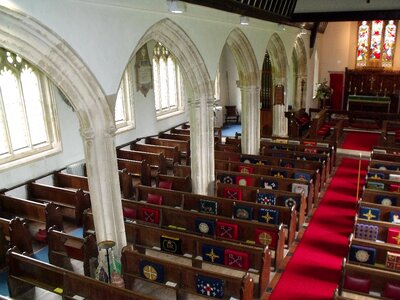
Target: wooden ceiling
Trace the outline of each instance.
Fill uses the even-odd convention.
[[[339,21],[350,21],[380,19],[400,19],[400,0],[299,0],[182,0],[185,2],[208,7],[259,19],[307,29],[313,31],[323,32],[326,27],[326,22]]]

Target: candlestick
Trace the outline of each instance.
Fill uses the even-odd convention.
[[[387,89],[386,87],[384,90],[384,97],[386,97]]]
[[[348,91],[350,94],[351,90],[351,84],[352,84],[350,80],[349,82],[349,87]]]
[[[357,91],[357,87],[355,87],[354,90],[354,95],[356,95]]]

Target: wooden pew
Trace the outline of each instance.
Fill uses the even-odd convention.
[[[17,298],[37,287],[44,289],[63,297],[63,299],[76,299],[76,295],[86,299],[105,299],[109,300],[113,299],[124,300],[149,300],[153,299],[142,294],[131,290],[117,287],[111,284],[105,283],[50,264],[45,263],[22,254],[18,253],[13,250],[8,253],[9,268],[8,285],[10,297]]]
[[[310,170],[314,172],[318,171],[320,175],[319,186],[320,186],[326,182],[325,173],[325,163],[321,163],[312,161],[307,161],[284,158],[283,159],[269,156],[251,155],[228,152],[214,151],[214,158],[217,160],[224,160],[245,163],[258,164],[263,165],[285,167],[295,169],[303,169]],[[319,179],[315,179],[315,181]]]
[[[178,148],[181,153],[181,158],[185,159],[187,165],[188,164],[189,166],[190,162],[189,158],[190,156],[190,141],[186,140],[181,140],[165,138],[157,137],[149,137],[145,138],[145,143],[148,144],[166,146],[174,147],[178,147]]]
[[[390,252],[396,252],[400,251],[400,246],[392,244],[378,242],[374,241],[355,238],[352,233],[349,238],[348,253],[346,258],[348,262],[355,264],[366,266],[372,268],[391,271],[395,271],[399,272],[399,270],[395,270],[387,267],[386,264],[388,250]],[[358,261],[356,257],[352,258],[351,250],[353,246],[356,249],[360,249],[365,250],[365,248],[374,249],[375,253],[374,258],[360,257]],[[361,260],[365,260],[365,262],[361,262]]]
[[[165,157],[163,153],[154,153],[138,151],[129,150],[121,149],[117,149],[117,157],[123,159],[135,161],[141,161],[145,160],[153,169],[157,170],[157,172],[163,174],[167,174],[167,162]]]
[[[177,146],[172,147],[170,146],[155,145],[139,143],[139,141],[135,142],[130,143],[130,149],[132,150],[145,152],[158,153],[163,153],[168,162],[168,166],[173,166],[175,164],[180,163],[180,158],[181,154]]]
[[[163,205],[157,205],[146,202],[123,200],[122,206],[136,212],[136,218],[135,220],[163,228],[182,230],[199,235],[203,235],[226,241],[245,243],[262,247],[267,246],[275,253],[273,264],[275,269],[281,264],[284,255],[285,237],[283,228],[283,224],[276,225],[250,221],[241,219],[234,219],[221,216],[213,215],[180,209]],[[256,241],[257,233],[264,238]]]
[[[400,217],[400,204],[395,206],[384,205],[372,202],[365,202],[361,200],[358,205],[357,213],[360,219],[361,218],[368,218],[368,212],[366,213],[364,212],[369,210],[370,209],[378,209],[379,211],[379,215],[378,219],[379,221],[390,222],[390,213],[394,213],[398,215]],[[365,215],[363,217],[362,213],[363,211]],[[374,211],[371,215],[375,215]],[[399,220],[400,223],[400,218]]]
[[[389,222],[380,221],[370,220],[359,218],[356,215],[355,220],[355,224],[354,228],[353,233],[355,237],[359,238],[361,238],[357,236],[357,224],[361,224],[371,226],[375,226],[377,229],[377,236],[376,240],[381,242],[384,244],[390,244],[386,242],[388,237],[388,233],[391,228],[400,230],[400,224],[388,223]]]
[[[394,171],[400,171],[400,162],[387,161],[385,160],[371,159],[369,163],[369,166],[372,168],[383,170]]]
[[[217,142],[214,146],[214,150],[217,151],[230,152],[241,153],[241,145],[239,144],[233,144]]]
[[[143,186],[138,186],[136,199],[141,200],[146,200],[149,198],[149,194],[161,197],[164,205],[175,207],[179,207],[183,209],[192,211],[214,213],[214,211],[208,205],[215,206],[215,215],[237,218],[240,216],[240,211],[237,210],[244,207],[240,201],[236,202],[226,198],[189,193],[183,193],[176,191],[167,190]],[[287,233],[287,244],[291,245],[294,241],[296,230],[296,212],[294,207],[290,208],[281,206],[271,205],[271,206],[266,207],[277,211],[279,215],[279,223],[283,223],[288,232]],[[267,208],[262,204],[246,202],[245,207],[252,211],[252,215],[248,216],[248,219],[253,220],[259,220],[263,209]]]
[[[389,153],[385,153],[381,150],[375,149],[371,152],[371,159],[376,160],[380,160],[394,162],[400,162],[400,156],[399,154]],[[400,154],[400,151],[399,152]]]
[[[306,204],[305,195],[303,194],[294,193],[283,191],[259,188],[255,187],[236,185],[217,182],[216,187],[216,192],[218,197],[227,197],[227,190],[233,189],[241,192],[242,197],[241,201],[248,202],[257,202],[257,195],[260,193],[274,195],[276,201],[276,205],[281,206],[291,207],[292,205],[289,206],[289,201],[291,205],[296,202],[295,208],[297,212],[297,229],[300,229],[304,222],[305,218]],[[268,207],[268,205],[265,206]]]
[[[78,226],[82,224],[82,215],[84,210],[91,207],[90,194],[80,189],[75,191],[70,189],[53,186],[35,182],[30,182],[27,186],[28,194],[28,198],[35,201],[39,201],[44,203],[48,203],[52,202],[60,207],[60,211],[63,216],[74,220]]]
[[[75,175],[62,172],[55,172],[53,176],[54,184],[55,186],[69,188],[73,188],[78,190],[80,189],[84,191],[89,191],[88,179],[84,176]]]
[[[400,282],[400,273],[377,269],[372,268],[351,263],[344,259],[343,258],[341,277],[338,287],[334,295],[334,299],[360,299],[364,297],[371,299],[386,299],[388,298],[383,298],[385,289],[387,293],[394,288],[388,287],[388,284],[399,286]],[[358,291],[355,290],[356,285],[358,285]],[[398,297],[398,292],[396,293]]]
[[[9,248],[16,247],[19,251],[29,253],[27,254],[32,254],[33,252],[32,237],[30,232],[28,223],[25,220],[18,217],[11,218],[13,219],[0,218],[0,226],[2,234],[1,239],[1,247],[0,252],[1,266],[3,267],[6,262],[5,259],[6,252]]]
[[[63,218],[60,211],[60,208],[53,203],[40,203],[32,201],[25,199],[0,194],[0,216],[7,219],[11,219],[15,217],[23,218],[27,221],[37,222],[45,225],[46,232],[51,226],[55,226],[58,230],[63,230]]]
[[[377,178],[367,177],[365,183],[366,190],[367,189],[372,189],[386,191],[392,192],[396,192],[396,193],[400,192],[400,182],[398,181],[383,179]]]
[[[182,265],[172,262],[144,255],[134,250],[132,246],[123,247],[121,260],[124,279],[127,289],[134,285],[134,281],[138,279],[146,280],[148,282],[170,288],[174,291],[177,299],[181,299],[184,294],[197,294],[197,282],[198,276],[223,280],[223,290],[224,298],[233,297],[243,300],[253,300],[253,281],[247,273],[241,278],[223,274]],[[141,276],[138,266],[142,260],[161,266],[164,270],[164,280],[158,282]],[[166,285],[166,282],[171,283]]]
[[[314,170],[316,171],[302,169],[281,167],[247,163],[215,159],[215,170],[224,170],[236,172],[244,172],[242,169],[244,168],[252,170],[253,174],[257,174],[267,176],[273,176],[278,179],[282,179],[275,173],[286,174],[286,177],[281,178],[290,182],[292,180],[299,180],[307,182],[310,186],[309,191],[312,195],[313,201],[317,206],[318,200],[318,196],[320,188],[320,177],[319,170]],[[173,170],[183,175],[186,170],[182,170],[182,169],[178,164]],[[311,179],[307,180],[307,178],[295,179],[295,177],[300,177],[299,174],[305,174]]]
[[[298,179],[288,178],[282,178],[257,174],[227,171],[217,169],[223,164],[216,161],[215,168],[216,180],[222,182],[225,177],[227,176],[231,178],[235,178],[236,180],[234,184],[241,184],[238,182],[244,178],[250,179],[248,185],[261,188],[269,188],[264,184],[267,182],[276,184],[276,187],[274,189],[285,191],[293,192],[297,192],[303,189],[307,200],[307,205],[306,214],[310,216],[314,203],[314,188],[312,180],[308,181]],[[229,164],[228,168],[232,166]]]
[[[47,235],[48,249],[48,257],[51,264],[73,271],[71,268],[70,259],[78,260],[83,262],[83,267],[85,276],[91,277],[90,266],[90,258],[98,258],[98,249],[95,236],[93,235],[88,235],[84,238],[76,237],[53,228],[50,228]]]
[[[260,153],[263,153],[264,149],[275,149],[295,151],[305,152],[310,153],[325,154],[329,154],[330,158],[330,169],[331,171],[336,164],[335,160],[336,158],[336,149],[333,143],[322,143],[317,141],[313,141],[290,139],[286,140],[285,138],[282,142],[277,142],[276,140],[270,139],[262,139],[260,143]]]
[[[285,150],[275,149],[270,149],[264,148],[260,154],[264,156],[269,156],[278,157],[283,159],[286,158],[290,158],[298,160],[309,161],[324,162],[325,164],[325,178],[329,178],[331,171],[330,167],[331,167],[330,157],[329,154],[310,153],[302,151]]]
[[[159,187],[165,185],[171,186],[171,189],[179,191],[187,192],[191,192],[192,191],[192,187],[191,180],[190,176],[186,176],[182,177],[183,176],[170,175],[158,174],[156,177],[156,186]]]
[[[242,270],[254,274],[259,279],[255,281],[255,292],[257,296],[262,295],[269,283],[271,260],[271,254],[267,247],[262,248],[241,244],[217,240],[188,233],[154,227],[126,220],[125,225],[126,234],[128,243],[133,245],[140,253],[145,254],[146,249],[160,251],[169,255],[175,255],[189,259],[193,267],[202,268],[204,264]],[[224,257],[215,257],[222,254],[209,250],[208,247],[213,247],[210,249],[227,249],[244,253],[248,256],[249,263],[248,269],[238,268],[237,266],[233,267],[224,264]],[[174,246],[170,248],[163,246],[163,242],[168,241],[162,238],[172,238],[176,241],[179,241],[179,249]],[[211,253],[212,256],[206,256]]]

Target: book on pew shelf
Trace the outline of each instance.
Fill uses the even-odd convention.
[[[359,214],[359,218],[370,220],[380,220],[380,209],[376,208],[364,207],[360,207]]]
[[[375,263],[376,253],[376,249],[371,247],[367,247],[356,245],[351,245],[349,253],[349,260],[352,261],[368,264],[374,265]]]
[[[153,194],[149,193],[147,196],[147,202],[153,204],[162,205],[163,199],[164,198],[160,195]]]
[[[389,206],[396,206],[397,204],[397,198],[394,196],[379,195],[377,196],[376,197],[376,202],[379,204]]]
[[[387,239],[387,243],[395,244],[396,245],[400,245],[400,229],[394,228],[389,228],[388,230]]]
[[[387,251],[386,262],[386,267],[392,269],[396,270],[400,270],[400,253],[395,252]]]

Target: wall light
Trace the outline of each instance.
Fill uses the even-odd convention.
[[[179,13],[184,13],[186,10],[186,5],[184,2],[177,0],[167,0],[168,10],[172,13],[181,14]]]
[[[247,16],[241,15],[240,18],[240,24],[243,25],[249,25],[249,18]]]

